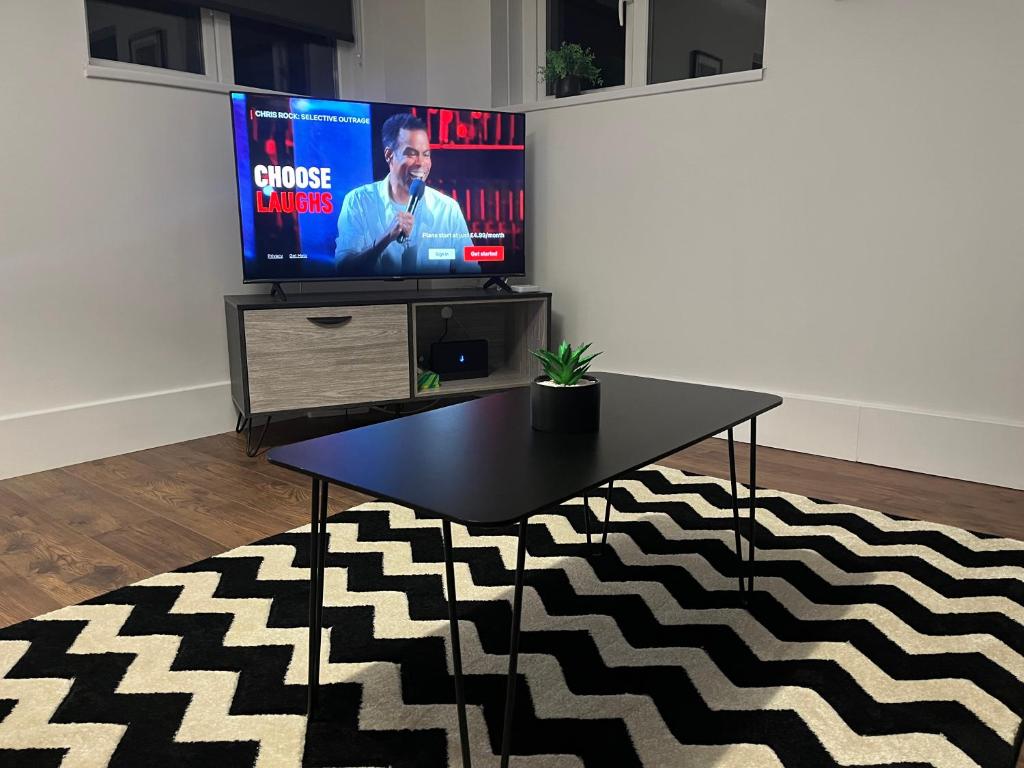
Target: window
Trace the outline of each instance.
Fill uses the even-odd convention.
[[[261,22],[236,17],[231,20],[231,41],[235,83],[239,85],[320,97],[334,97],[338,93],[335,80],[336,64],[336,40]]]
[[[339,66],[350,67],[356,59],[354,40],[352,0],[307,0],[301,3],[287,3],[282,0],[208,0],[217,10],[205,6],[204,0],[85,0],[90,60],[86,70],[87,76],[226,92],[238,86],[327,98],[340,97]]]
[[[625,27],[619,23],[618,10],[618,0],[549,0],[547,11],[547,50],[556,50],[564,43],[578,43],[594,52],[597,66],[601,69],[604,88],[625,85],[625,68],[626,34]],[[548,94],[553,93],[553,84],[548,83]]]
[[[95,58],[201,74],[204,70],[200,29],[200,12],[198,8],[167,1],[125,3],[114,0],[87,0],[86,7],[89,37],[90,55]]]
[[[765,0],[720,0],[708,1],[650,0],[649,21],[648,84],[762,68],[765,20]]]
[[[537,66],[543,65],[546,51],[558,47],[564,42],[575,42],[593,50],[604,81],[601,90],[659,84],[695,78],[761,69],[763,60],[766,0],[536,0],[535,21],[527,21],[527,27],[535,22],[536,44],[534,49],[533,29],[524,28],[526,73],[535,50]],[[524,79],[524,101],[530,101],[533,92],[527,90]],[[545,97],[541,86],[535,93],[538,100]],[[553,92],[549,83],[547,96]]]

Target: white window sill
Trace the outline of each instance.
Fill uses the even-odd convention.
[[[138,65],[127,65],[117,62],[98,63],[93,59],[86,65],[84,73],[86,78],[91,78],[148,84],[225,94],[235,91],[243,90],[247,92],[288,95],[281,92],[220,82],[207,76]]]
[[[513,105],[506,108],[512,111],[527,112],[560,108],[586,104],[632,98],[741,83],[763,81],[765,69],[761,69],[722,74],[635,87],[618,87],[586,92],[576,96],[559,98],[546,97],[541,101],[528,104]]]

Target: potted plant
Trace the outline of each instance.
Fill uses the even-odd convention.
[[[418,377],[417,384],[417,391],[422,392],[440,388],[440,379],[438,373],[428,370],[421,370]]]
[[[554,353],[546,349],[534,350],[530,352],[541,361],[545,374],[537,377],[531,384],[531,421],[534,429],[546,432],[578,433],[595,431],[599,428],[600,410],[600,381],[587,374],[591,361],[601,353],[584,356],[592,344],[588,343],[575,349],[564,339]]]
[[[580,94],[582,81],[599,86],[603,84],[600,68],[596,67],[594,54],[591,49],[582,47],[580,44],[563,42],[559,49],[546,51],[546,65],[539,68],[539,79],[548,83],[553,83],[556,97],[574,96]]]

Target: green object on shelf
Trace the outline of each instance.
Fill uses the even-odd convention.
[[[545,349],[532,350],[531,353],[541,361],[546,375],[556,384],[563,386],[572,386],[578,383],[587,372],[591,362],[600,352],[583,358],[584,353],[590,348],[591,342],[575,349],[564,339],[555,353]]]
[[[595,63],[595,53],[589,48],[585,48],[577,43],[563,42],[559,49],[547,50],[545,66],[539,67],[538,75],[539,79],[551,83],[571,77],[599,86],[603,84],[600,68]]]
[[[419,392],[440,388],[440,378],[437,373],[430,371],[423,371],[419,374],[417,388]]]

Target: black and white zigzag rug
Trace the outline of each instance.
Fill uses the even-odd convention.
[[[748,610],[737,599],[729,483],[652,466],[616,483],[608,549],[587,560],[580,498],[561,512],[532,519],[529,532],[513,766],[724,768],[863,766],[1013,768],[1024,707],[1024,543],[771,491],[758,494],[758,593]],[[0,631],[0,765],[156,768],[167,766],[441,766],[459,763],[458,734],[450,669],[440,524],[394,505],[371,502],[331,518],[325,594],[325,624],[320,717],[306,727],[308,537],[298,529]],[[470,532],[453,525],[472,753],[478,766],[494,765],[501,732],[515,547],[512,531]],[[603,515],[604,499],[592,498],[594,516]]]

